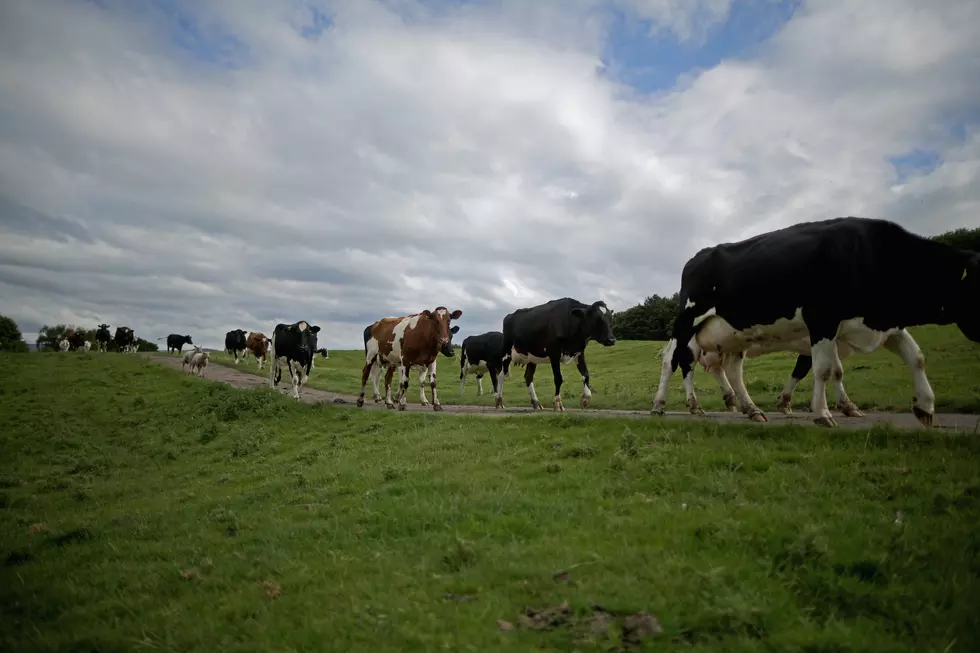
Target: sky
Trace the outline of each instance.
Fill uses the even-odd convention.
[[[0,312],[14,318],[30,343],[41,324],[126,325],[148,340],[186,332],[200,345],[220,348],[228,329],[271,332],[276,323],[306,320],[322,327],[320,342],[332,349],[361,348],[363,328],[378,318],[446,307],[463,311],[456,340],[500,327],[504,314],[565,295],[623,310],[652,295],[678,292],[681,267],[701,247],[733,241],[799,222],[849,215],[888,218],[923,236],[980,223],[980,3],[971,0],[816,1],[734,0],[15,0],[0,3]]]

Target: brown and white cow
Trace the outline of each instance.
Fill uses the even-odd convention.
[[[406,395],[409,383],[408,371],[412,368],[421,368],[419,379],[421,406],[430,405],[425,396],[424,383],[426,376],[430,377],[433,411],[442,410],[437,394],[436,367],[438,353],[452,357],[452,335],[458,332],[459,326],[450,327],[450,321],[461,318],[462,311],[457,309],[451,313],[445,306],[439,306],[434,311],[426,310],[418,314],[380,319],[365,330],[365,363],[362,373],[362,389],[356,405],[362,408],[368,379],[375,369],[387,368],[385,404],[389,408],[395,408],[391,396],[390,383],[396,367],[399,373],[398,409],[404,411],[406,407]],[[375,380],[375,394],[377,389]]]
[[[246,340],[246,352],[252,354],[258,362],[258,370],[262,369],[264,363],[267,359],[269,348],[269,339],[261,332],[250,332]]]

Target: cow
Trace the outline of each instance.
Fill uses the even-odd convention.
[[[69,352],[70,344],[67,338],[62,338],[58,344],[61,352]]]
[[[441,411],[442,407],[437,395],[436,371],[438,353],[453,357],[452,336],[460,330],[458,326],[450,327],[450,321],[461,318],[462,310],[449,311],[445,306],[439,306],[434,310],[425,310],[420,313],[397,317],[382,318],[364,330],[365,364],[362,371],[362,388],[356,406],[363,407],[367,381],[370,374],[374,386],[375,402],[379,401],[377,378],[382,368],[387,368],[385,404],[389,408],[394,408],[390,390],[391,379],[397,367],[399,374],[398,410],[405,410],[410,368],[421,368],[419,379],[421,405],[428,406],[424,386],[425,378],[429,376],[433,411]]]
[[[798,356],[794,367],[776,404],[776,409],[787,415],[792,414],[792,397],[797,385],[808,374],[812,367],[809,337],[786,344],[786,351],[797,352]],[[726,408],[732,412],[737,412],[736,396],[725,374],[725,369],[730,363],[732,354],[723,356],[715,352],[700,351],[698,363],[713,376],[721,388]],[[863,412],[847,397],[842,384],[835,386],[836,408],[846,417],[864,417]],[[745,353],[745,358],[754,358],[770,352],[764,347],[756,344],[749,347]],[[845,343],[837,342],[838,355],[842,361],[852,353],[850,347]],[[689,344],[693,348],[697,343]]]
[[[258,369],[260,372],[266,359],[269,348],[269,339],[260,332],[250,332],[247,337],[246,342],[246,351],[251,352],[258,362]]]
[[[91,342],[87,340],[85,340],[82,345],[81,348],[82,350],[87,352],[91,350]]]
[[[106,352],[111,338],[108,324],[100,324],[96,333],[95,336],[97,350],[101,352]]]
[[[582,408],[587,408],[592,396],[589,372],[584,353],[589,340],[594,340],[606,347],[615,345],[616,341],[611,325],[612,315],[604,301],[597,301],[590,305],[565,296],[530,308],[521,308],[505,316],[503,321],[502,364],[492,377],[496,394],[495,408],[503,408],[503,380],[509,378],[510,364],[526,365],[524,377],[529,390],[532,408],[537,411],[542,409],[533,385],[533,379],[537,364],[550,363],[555,384],[554,411],[565,411],[560,392],[562,383],[561,365],[577,360],[577,368],[583,378]]]
[[[247,350],[247,344],[246,331],[240,329],[236,329],[226,333],[225,342],[225,349],[229,355],[234,356],[234,363],[238,365],[240,356],[244,357]]]
[[[481,396],[483,392],[482,380],[485,373],[490,372],[492,378],[498,372],[502,359],[503,333],[499,331],[492,331],[481,334],[469,336],[462,341],[460,348],[460,395],[465,393],[465,382],[468,372],[475,371],[477,380],[477,396]]]
[[[318,333],[312,333],[310,337],[311,338],[310,343],[314,353],[319,355],[325,359],[329,359],[329,354],[327,348],[318,348]],[[315,370],[315,356],[311,361],[310,368]]]
[[[204,370],[207,366],[210,358],[209,353],[196,346],[193,349],[185,354],[182,363],[182,370],[185,365],[189,365],[191,374],[195,373],[199,376],[204,377]]]
[[[83,346],[85,339],[84,333],[72,330],[65,333],[64,338],[69,342],[69,351],[75,351]]]
[[[168,354],[175,352],[179,354],[182,353],[182,347],[186,344],[193,345],[192,338],[188,335],[170,334],[166,337],[167,345],[167,350]],[[156,340],[161,340],[164,338],[159,338]]]
[[[125,326],[117,327],[114,337],[115,343],[119,351],[125,353],[130,351],[133,349],[135,342],[135,336],[133,330]]]
[[[316,349],[316,335],[320,330],[320,326],[310,325],[305,319],[292,324],[277,323],[270,342],[270,386],[276,388],[281,378],[281,369],[284,364],[290,371],[294,399],[299,399],[302,386],[308,379]]]
[[[840,399],[846,397],[839,346],[865,355],[883,347],[902,358],[910,370],[915,390],[911,411],[924,426],[932,426],[935,412],[935,397],[925,373],[925,358],[906,327],[929,324],[955,324],[969,340],[980,343],[980,255],[918,236],[888,220],[848,216],[798,224],[735,242],[701,249],[684,265],[673,333],[664,350],[661,375],[651,414],[663,415],[669,377],[680,366],[684,379],[687,407],[692,414],[702,414],[693,383],[694,362],[702,351],[715,351],[728,361],[725,371],[742,412],[753,421],[768,421],[764,413],[754,404],[743,382],[742,367],[747,349],[757,344],[769,351],[787,350],[805,338],[809,345],[814,375],[811,407],[816,425],[838,426],[826,403],[826,383],[833,383]]]

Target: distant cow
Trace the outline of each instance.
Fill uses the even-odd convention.
[[[276,324],[270,343],[270,385],[275,389],[281,379],[281,369],[284,364],[290,372],[294,398],[299,399],[302,386],[308,379],[316,346],[316,334],[320,331],[320,327],[302,320],[292,324]]]
[[[61,352],[68,352],[70,347],[70,343],[66,338],[62,338],[58,344]]]
[[[85,341],[84,333],[76,331],[67,331],[64,337],[69,342],[69,351],[74,351],[82,347]]]
[[[106,352],[111,338],[108,324],[100,324],[96,333],[95,336],[97,350],[101,352]]]
[[[689,412],[702,414],[693,383],[694,364],[703,350],[722,354],[725,371],[742,412],[755,421],[768,421],[763,412],[754,404],[743,382],[742,367],[747,350],[759,344],[767,351],[800,351],[800,341],[808,343],[814,374],[811,408],[817,425],[837,426],[826,402],[826,384],[834,384],[840,406],[851,404],[843,388],[842,347],[857,353],[870,353],[882,346],[902,358],[911,371],[915,390],[912,411],[924,426],[932,425],[936,400],[925,373],[923,353],[905,327],[926,324],[956,324],[968,339],[980,343],[980,255],[914,235],[893,222],[877,219],[846,217],[798,224],[740,241],[702,249],[684,265],[673,335],[664,350],[661,376],[651,413],[663,415],[669,378],[677,367],[681,367]]]
[[[429,405],[425,395],[424,382],[427,375],[430,380],[433,411],[442,410],[437,394],[436,368],[438,353],[453,356],[452,335],[458,332],[459,326],[450,327],[450,321],[461,318],[462,310],[455,310],[451,314],[445,306],[439,306],[434,311],[426,310],[420,313],[406,316],[383,318],[377,321],[365,330],[365,363],[362,373],[362,389],[356,405],[362,408],[369,375],[374,385],[375,401],[379,400],[377,384],[377,378],[382,368],[387,368],[385,404],[389,408],[394,408],[390,390],[391,378],[397,367],[399,374],[398,408],[403,411],[406,407],[406,395],[409,383],[408,371],[413,368],[421,368],[419,379],[421,406]]]
[[[190,335],[169,334],[166,338],[167,350],[168,354],[173,353],[182,353],[182,347],[186,344],[193,345],[192,339]],[[162,338],[158,338],[158,340],[162,340]]]
[[[125,353],[130,351],[134,348],[135,340],[135,336],[133,330],[125,326],[121,326],[116,329],[114,338],[118,351]]]
[[[247,344],[246,331],[240,329],[236,329],[226,333],[225,342],[225,349],[229,355],[233,355],[235,364],[238,364],[240,355],[244,356],[247,350]]]
[[[247,337],[246,342],[246,350],[252,354],[258,362],[258,370],[261,370],[266,359],[269,348],[269,339],[260,332],[250,332]]]
[[[86,351],[90,351],[91,347],[91,342],[86,340],[87,341],[84,341],[81,347],[82,350],[88,352]]]
[[[189,364],[191,374],[197,373],[197,375],[203,377],[204,370],[207,366],[209,362],[209,352],[203,350],[196,346],[184,355],[182,363],[182,369]]]
[[[481,396],[483,392],[482,378],[489,368],[493,368],[492,376],[496,376],[503,358],[502,348],[503,344],[503,333],[498,331],[491,331],[482,334],[469,336],[463,340],[460,349],[460,395],[465,393],[465,380],[468,372],[475,371],[478,389],[477,396]]]
[[[567,297],[550,301],[534,307],[518,309],[503,319],[502,366],[492,374],[496,393],[495,407],[503,408],[503,379],[508,378],[510,364],[526,365],[524,377],[528,387],[533,410],[542,410],[533,385],[533,379],[537,364],[551,364],[555,386],[554,411],[565,411],[560,392],[563,380],[560,366],[577,360],[577,368],[583,378],[583,392],[580,403],[583,408],[587,407],[592,395],[589,373],[585,357],[585,349],[591,339],[605,346],[613,346],[616,342],[611,323],[611,312],[602,300],[589,305]]]

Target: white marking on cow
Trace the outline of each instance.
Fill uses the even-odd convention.
[[[62,339],[59,343],[59,347],[61,352],[67,352],[69,349],[70,345],[67,339]]]
[[[529,354],[521,353],[517,349],[512,347],[511,356],[511,360],[512,364],[525,365],[529,363],[534,363],[538,365],[550,365],[550,358],[546,357],[540,357]],[[573,361],[577,360],[581,353],[578,353],[569,355],[563,354],[560,359],[561,364],[566,365]]]
[[[700,316],[696,317],[693,321],[693,326],[697,326],[710,317],[711,317],[716,315],[716,308],[711,306],[705,313]]]
[[[528,386],[531,399],[532,405],[536,407],[541,406],[537,396],[534,386],[533,382]]]
[[[302,332],[306,330],[308,328],[308,324],[304,321],[300,321],[297,326],[298,330],[298,331]]]
[[[437,385],[436,381],[437,371],[437,359],[434,359],[432,363],[428,367],[428,372],[430,383],[430,388],[432,396],[432,403],[434,407],[441,405],[437,395]],[[424,397],[424,386],[423,389],[422,387]]]
[[[603,314],[603,315],[608,313],[608,309],[604,306],[600,305],[599,308],[600,313]]]
[[[405,332],[410,328],[414,330],[417,325],[421,315],[415,315],[410,317],[402,319],[399,323],[396,324],[392,331],[391,351],[387,358],[389,363],[393,365],[399,364],[401,359],[403,341]]]
[[[688,299],[685,304],[685,309],[693,308],[697,304],[690,299]]]
[[[737,330],[723,318],[714,314],[706,316],[704,324],[695,337],[698,347],[702,350],[713,351],[721,353],[736,353],[748,349],[750,345],[770,346],[809,337],[808,331],[802,317],[802,308],[797,308],[792,319],[780,318],[773,323],[766,325],[754,325],[742,330]]]
[[[82,349],[85,351],[90,351],[91,347],[91,342],[87,340],[83,342]]]

